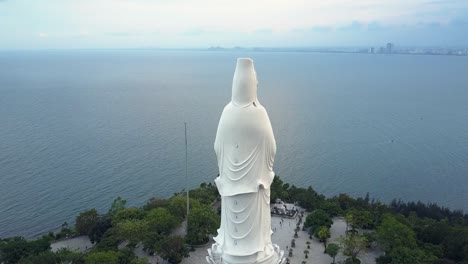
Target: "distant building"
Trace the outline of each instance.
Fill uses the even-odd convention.
[[[375,53],[375,51],[374,47],[370,47],[372,48],[369,48],[369,53],[373,53],[371,54]]]
[[[386,53],[393,53],[394,46],[395,45],[391,43],[387,43],[386,48]]]

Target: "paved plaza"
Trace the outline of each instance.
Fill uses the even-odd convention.
[[[89,236],[77,236],[79,237],[70,238],[57,241],[51,243],[51,252],[55,252],[62,248],[67,248],[73,251],[82,252],[84,252],[93,247],[93,245],[88,237]]]
[[[301,264],[303,260],[311,264],[328,264],[332,262],[332,258],[324,253],[324,246],[314,237],[310,240],[307,231],[298,231],[298,237],[299,238],[294,238],[294,230],[296,227],[297,219],[288,219],[286,217],[280,225],[281,217],[272,217],[272,229],[277,231],[273,233],[272,238],[273,243],[278,244],[281,249],[285,251],[285,256],[289,258],[291,264]],[[346,224],[343,218],[334,218],[332,227],[331,228],[331,237],[328,241],[328,243],[338,243],[339,236],[345,236]],[[370,251],[363,254],[359,258],[363,264],[371,264],[375,263],[375,258],[379,256],[379,251]],[[295,239],[295,246],[293,249],[293,257],[288,257],[288,251],[291,245],[291,239]],[[346,259],[347,257],[339,253],[335,261],[341,261]],[[305,258],[304,250],[309,250],[308,258]],[[310,241],[310,249],[307,248],[307,241]],[[305,213],[304,219],[305,221],[306,214]]]
[[[272,242],[279,245],[281,249],[285,251],[285,256],[288,257],[288,252],[291,245],[291,241],[293,237],[296,245],[293,249],[293,256],[289,258],[291,264],[302,264],[302,260],[310,264],[328,264],[332,262],[332,258],[326,254],[324,254],[324,249],[323,244],[319,242],[316,238],[310,239],[306,231],[298,231],[298,239],[294,237],[294,232],[298,219],[297,217],[293,219],[283,218],[276,216],[272,216],[272,228],[273,232],[272,237]],[[328,243],[338,243],[339,236],[345,236],[346,224],[343,218],[334,218],[332,227],[331,228],[331,237],[328,241]],[[185,264],[202,264],[206,263],[205,257],[207,254],[207,249],[211,247],[211,243],[202,248],[197,248],[195,252],[190,252],[190,257],[185,259],[182,263]],[[374,259],[382,253],[376,250],[372,250],[362,254],[359,258],[362,264],[372,264],[376,263]],[[335,261],[344,261],[347,257],[339,253]],[[306,250],[310,251],[306,260],[304,252]],[[311,242],[309,250],[307,247],[307,241]],[[307,214],[304,214],[304,221]]]

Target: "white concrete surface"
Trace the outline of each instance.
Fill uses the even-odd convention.
[[[78,236],[80,237],[76,237],[58,241],[51,243],[51,252],[55,252],[62,248],[67,248],[73,251],[82,252],[84,252],[93,247],[93,245],[88,237],[89,236]]]

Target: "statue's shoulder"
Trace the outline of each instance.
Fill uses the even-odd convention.
[[[223,109],[223,112],[229,111],[233,109],[234,107],[231,101],[230,103],[229,101],[228,105],[227,103]]]
[[[222,116],[223,116],[227,113],[231,111],[232,108],[231,103],[228,103],[223,109],[221,117]]]
[[[233,116],[243,116],[248,115],[253,118],[262,118],[267,115],[266,109],[261,105],[259,103],[253,104],[251,104],[245,107],[240,107],[235,105],[231,102],[225,106],[223,110],[222,117]]]
[[[265,107],[259,103],[258,102],[254,108],[255,109],[263,116],[268,116],[268,115],[267,111]]]

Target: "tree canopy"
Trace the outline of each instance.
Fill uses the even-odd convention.
[[[352,234],[341,237],[340,241],[343,249],[343,254],[351,257],[352,260],[357,259],[357,257],[367,249],[367,242],[365,237],[361,235],[357,234]]]
[[[98,213],[97,213],[96,209],[91,209],[80,213],[76,218],[76,220],[75,227],[78,233],[82,235],[86,235],[90,234],[92,230],[98,221],[99,217]]]
[[[213,210],[212,206],[203,205],[193,209],[190,211],[188,221],[188,227],[187,242],[190,244],[197,245],[207,243],[209,240],[209,235],[215,234],[217,229],[220,225],[220,217]]]
[[[105,251],[101,252],[95,252],[88,254],[85,258],[85,264],[119,264],[119,258],[123,255],[119,252],[111,251]]]
[[[316,209],[311,213],[307,215],[304,225],[305,227],[309,227],[312,231],[313,232],[321,226],[324,226],[330,228],[333,223],[333,222],[330,216],[324,211],[320,209]]]
[[[188,256],[189,251],[187,247],[185,245],[184,240],[182,237],[178,236],[169,236],[163,240],[158,244],[157,249],[158,253],[165,259],[167,259],[170,263],[177,264],[181,262],[183,258]]]
[[[4,239],[0,240],[0,263],[4,262],[8,264],[11,263],[16,263],[23,257],[27,257],[31,256],[38,255],[49,250],[50,248],[50,239],[44,235],[42,238],[30,241],[28,241],[22,237],[16,237]]]
[[[380,244],[385,250],[390,251],[394,248],[399,247],[416,248],[416,236],[413,230],[412,230],[406,225],[400,222],[394,217],[390,214],[385,215],[381,225],[377,227],[377,238]]]
[[[329,255],[333,260],[332,264],[336,263],[335,262],[335,259],[337,255],[338,254],[340,249],[339,245],[334,243],[330,243],[326,248],[325,253]]]

